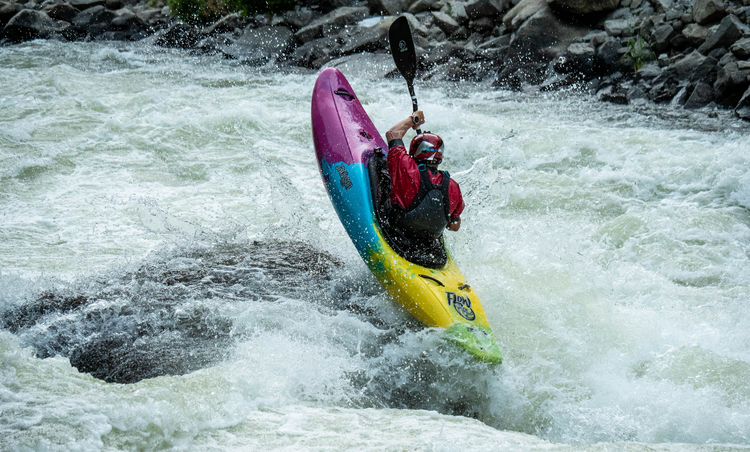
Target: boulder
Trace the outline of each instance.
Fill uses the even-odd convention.
[[[654,28],[651,34],[652,39],[651,40],[654,51],[658,54],[662,53],[668,50],[671,45],[672,40],[677,34],[671,24],[663,24]]]
[[[316,17],[316,13],[312,10],[308,8],[304,7],[290,11],[286,11],[283,16],[285,23],[289,25],[295,31],[311,23]]]
[[[511,43],[503,63],[503,68],[496,82],[497,84],[509,86],[516,89],[521,87],[523,83],[539,84],[544,78],[544,73],[549,63],[565,53],[570,45],[587,34],[588,29],[571,25],[560,20],[545,3],[544,7],[522,24],[517,31],[515,39]]]
[[[715,94],[713,88],[708,84],[700,81],[695,87],[684,105],[684,108],[689,109],[694,109],[706,106],[714,100]]]
[[[750,38],[743,38],[734,43],[730,48],[731,52],[739,59],[745,60],[750,58]]]
[[[444,5],[440,0],[417,0],[408,7],[407,11],[412,14],[417,14],[422,12],[431,11],[435,10],[436,11],[441,9]]]
[[[546,7],[546,0],[521,0],[518,4],[511,9],[503,18],[503,23],[509,31],[515,30],[519,27],[532,16]]]
[[[348,25],[353,25],[365,18],[369,15],[369,7],[340,7],[323,16],[297,31],[294,35],[299,42],[303,43],[316,38],[333,33]]]
[[[345,40],[345,42],[340,51],[342,55],[348,55],[353,53],[366,52],[374,52],[380,50],[384,50],[389,47],[388,32],[389,28],[396,18],[395,16],[391,16],[382,20],[372,27],[366,27],[360,26],[349,36]]]
[[[599,13],[614,10],[618,7],[620,0],[547,0],[550,6],[554,10],[579,15],[583,15],[595,13]]]
[[[697,50],[704,55],[715,49],[721,47],[729,47],[742,37],[744,33],[750,33],[748,26],[744,24],[734,15],[728,15],[723,19],[715,32],[710,35],[706,40]]]
[[[574,42],[568,46],[567,50],[564,56],[567,60],[569,66],[572,71],[583,74],[590,75],[593,71],[596,54],[596,50],[589,42]]]
[[[510,0],[470,0],[463,5],[468,19],[475,20],[482,17],[489,17],[491,18],[499,15],[510,5]]]
[[[685,26],[682,31],[683,36],[685,37],[690,45],[694,47],[698,47],[704,43],[710,33],[710,28],[693,23],[692,23]]]
[[[99,6],[104,6],[107,0],[69,0],[69,3],[75,8],[80,11],[83,11],[92,7]]]
[[[747,77],[750,77],[750,68],[742,69],[738,62],[732,62],[727,64],[718,71],[717,78],[713,86],[717,94],[718,99],[720,103],[729,106],[735,105],[738,101],[742,92],[746,90],[750,84]]]
[[[289,56],[289,61],[295,65],[317,69],[321,68],[323,65],[332,59],[335,51],[336,41],[328,37],[324,37],[309,41],[301,46],[295,48]]]
[[[628,36],[632,34],[632,29],[630,25],[630,21],[627,19],[611,19],[605,21],[604,26],[605,31],[611,36]]]
[[[14,16],[24,8],[16,3],[4,3],[0,2],[0,27],[4,27],[8,22]]]
[[[709,72],[712,68],[716,66],[717,60],[711,57],[704,56],[697,51],[693,51],[688,55],[668,67],[669,71],[679,80],[699,80]]]
[[[100,35],[106,31],[111,29],[111,22],[115,17],[115,13],[106,9],[104,6],[99,5],[87,9],[77,14],[72,21],[72,25],[76,32],[83,36],[89,35],[94,37]]]
[[[175,48],[194,48],[203,36],[201,30],[195,26],[183,23],[175,23],[160,33],[154,42],[155,45],[164,47]]]
[[[460,24],[454,19],[450,16],[446,14],[441,12],[433,11],[431,13],[435,24],[447,35],[451,35],[459,30]]]
[[[71,25],[63,21],[55,21],[43,12],[29,9],[24,9],[10,19],[3,29],[3,36],[11,42],[21,42],[41,38],[48,38],[54,33],[60,33],[65,31]]]
[[[330,61],[324,65],[324,68],[331,67],[337,68],[348,77],[356,77],[374,80],[379,80],[389,76],[397,75],[398,71],[391,56],[387,54],[381,54],[361,53],[358,54],[346,56]]]
[[[46,13],[50,18],[57,20],[61,20],[71,22],[73,18],[77,15],[79,11],[71,5],[66,2],[65,3],[47,4],[42,8],[42,12]]]
[[[256,65],[261,65],[278,58],[290,49],[293,43],[293,34],[289,28],[284,26],[263,26],[256,28],[246,28],[243,34],[229,45],[219,48],[227,57],[239,60],[245,63]]]
[[[445,6],[439,11],[447,14],[457,21],[459,24],[463,24],[469,21],[469,18],[465,8],[466,2],[457,0],[453,1],[449,1],[445,2]]]
[[[229,32],[246,27],[250,21],[247,17],[243,17],[238,13],[233,13],[224,16],[210,26],[204,28],[203,33],[208,35],[212,35]]]
[[[678,81],[671,77],[663,76],[654,81],[654,84],[648,92],[648,96],[654,103],[666,103],[672,101],[678,94],[681,90]]]
[[[122,8],[115,12],[115,16],[111,22],[111,29],[114,31],[127,31],[126,35],[129,36],[145,29],[149,26],[132,11],[126,8]]]
[[[740,118],[747,121],[750,121],[750,87],[744,93],[740,100],[735,108],[735,114]]]
[[[403,0],[367,0],[367,4],[371,12],[375,15],[397,15],[405,11],[405,5]]]
[[[609,73],[629,71],[633,70],[632,65],[625,62],[624,63],[623,56],[626,49],[621,44],[619,40],[609,40],[598,47],[596,54],[596,65],[600,68],[602,72]]]
[[[700,24],[704,24],[717,21],[723,17],[725,13],[723,2],[719,0],[695,0],[693,6],[693,20]]]

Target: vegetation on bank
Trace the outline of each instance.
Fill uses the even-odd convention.
[[[261,13],[275,13],[293,9],[295,5],[295,0],[168,0],[168,4],[172,13],[185,21],[195,23],[206,23],[214,21],[226,14],[233,12],[238,12],[245,16]]]

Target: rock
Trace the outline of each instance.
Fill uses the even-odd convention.
[[[716,21],[722,18],[725,14],[723,3],[719,0],[695,0],[693,6],[693,20],[699,24],[703,24]]]
[[[444,5],[440,0],[417,0],[408,7],[407,11],[412,14],[417,14],[422,12],[431,11],[435,10],[436,11],[440,10]]]
[[[527,20],[535,14],[546,7],[546,0],[522,0],[505,15],[503,19],[503,23],[507,29],[512,31],[517,29],[519,27]]]
[[[418,36],[426,37],[430,35],[429,29],[422,24],[415,16],[409,13],[404,13],[400,15],[406,17],[411,29],[413,36],[420,37]]]
[[[255,28],[246,28],[241,36],[235,40],[229,45],[219,48],[227,57],[239,60],[252,65],[261,65],[273,60],[277,59],[290,49],[293,43],[293,34],[289,28],[284,26],[269,26],[268,25]]]
[[[115,13],[105,9],[103,6],[99,5],[87,9],[77,14],[72,21],[73,28],[82,36],[89,35],[95,37],[100,35],[106,31],[110,30],[112,21],[115,17]]]
[[[609,86],[599,91],[597,94],[598,100],[623,105],[628,104],[627,94],[618,89],[614,86]]]
[[[389,45],[388,36],[388,30],[396,18],[395,16],[390,16],[381,21],[374,26],[370,27],[358,27],[354,33],[346,39],[345,43],[341,49],[341,54],[345,55],[362,52],[373,52],[386,49]]]
[[[46,13],[50,18],[57,20],[61,20],[71,22],[74,17],[78,14],[78,10],[68,3],[58,3],[56,4],[48,4],[42,8],[42,12]]]
[[[625,19],[613,19],[605,21],[604,26],[605,31],[611,36],[627,36],[632,34],[632,29],[631,29],[629,20]]]
[[[333,67],[338,69],[348,77],[355,77],[364,78],[372,80],[379,80],[389,76],[399,74],[391,56],[387,54],[378,54],[362,53],[360,54],[345,56],[326,63],[324,67]]]
[[[505,10],[510,5],[510,0],[470,0],[464,4],[465,11],[469,19],[474,20],[483,17],[493,17],[497,16]]]
[[[652,39],[651,41],[655,52],[660,53],[665,52],[671,45],[671,40],[678,34],[670,24],[663,24],[656,27],[651,34]]]
[[[662,70],[657,63],[649,63],[641,67],[637,72],[638,77],[644,80],[651,80],[656,78],[662,74]]]
[[[750,59],[750,38],[743,38],[734,43],[730,48],[731,52],[739,59],[744,59],[742,60]]]
[[[104,6],[106,1],[107,0],[69,0],[69,3],[75,8],[80,11],[83,11],[90,8],[97,6]]]
[[[482,17],[477,19],[470,22],[469,27],[470,29],[479,33],[483,35],[487,35],[492,32],[495,25],[495,21],[489,17]]]
[[[60,33],[65,31],[71,25],[63,21],[55,21],[46,14],[40,11],[25,9],[19,12],[9,20],[3,29],[3,36],[11,42],[21,42],[41,38],[48,38],[54,33]]]
[[[285,23],[289,25],[295,31],[309,24],[316,18],[316,14],[311,9],[304,7],[290,11],[286,11],[283,16]]]
[[[727,64],[718,71],[717,78],[713,86],[717,94],[718,99],[721,104],[729,106],[735,105],[740,98],[740,94],[750,86],[748,79],[750,75],[750,68],[745,69],[741,68],[738,62],[732,62]]]
[[[695,87],[685,104],[683,108],[690,109],[694,109],[706,106],[714,100],[714,91],[712,87],[706,83],[700,82]]]
[[[203,33],[207,35],[213,35],[221,33],[229,32],[246,27],[250,21],[248,18],[242,16],[238,13],[233,13],[224,16],[210,26],[204,28]]]
[[[468,13],[467,15],[465,7],[466,1],[447,1],[444,6],[440,11],[450,16],[456,20],[459,24],[463,24],[469,21]]]
[[[405,11],[405,6],[403,0],[367,0],[367,4],[371,12],[375,15],[397,15]]]
[[[24,8],[16,3],[0,3],[0,27],[4,27],[8,22],[14,16]]]
[[[463,49],[456,43],[449,41],[444,41],[433,47],[431,51],[423,55],[420,59],[420,64],[424,65],[424,67],[428,69],[440,64],[444,64],[452,57],[459,57]]]
[[[289,57],[290,62],[298,66],[309,67],[309,68],[318,69],[331,60],[334,53],[336,44],[335,40],[326,37],[316,39],[308,42],[296,48]]]
[[[124,7],[123,1],[121,0],[105,0],[105,4],[104,5],[107,9],[114,10],[118,10]]]
[[[154,42],[155,45],[164,47],[175,48],[194,48],[203,36],[200,30],[195,26],[183,23],[175,23],[162,32]]]
[[[617,8],[620,2],[619,0],[547,0],[550,6],[554,10],[579,15],[583,15],[595,13],[599,13],[614,10]]]
[[[132,35],[148,27],[148,25],[143,21],[132,11],[126,8],[122,8],[116,12],[114,17],[111,22],[111,27],[113,31],[122,31],[126,32],[126,36]]]
[[[648,97],[656,103],[666,103],[672,101],[675,96],[677,95],[680,90],[679,83],[674,78],[666,77],[663,80],[656,82],[648,92]]]
[[[709,36],[706,40],[698,49],[699,53],[706,54],[717,47],[729,47],[736,41],[742,37],[743,33],[750,33],[750,29],[744,24],[734,15],[728,15],[723,19],[715,32]]]
[[[591,74],[594,67],[594,63],[596,54],[596,49],[589,43],[585,42],[581,43],[576,42],[570,45],[569,45],[565,56],[568,60],[571,68],[575,71],[584,74]]]
[[[703,44],[706,40],[710,32],[709,28],[693,23],[691,23],[684,27],[682,31],[683,36],[686,38],[691,46],[697,47]]]
[[[618,40],[611,40],[606,42],[597,48],[596,57],[596,63],[598,67],[601,67],[604,72],[611,73],[619,71],[633,70],[632,65],[627,64],[623,61],[623,57],[625,49]]]
[[[747,121],[750,121],[750,88],[748,88],[743,95],[737,105],[735,109],[735,114],[740,118]]]
[[[460,26],[457,21],[448,15],[444,13],[438,12],[431,12],[431,13],[435,23],[442,31],[448,35],[451,35],[459,30]]]
[[[698,51],[693,51],[693,52],[669,66],[669,70],[679,80],[699,80],[707,74],[714,66],[715,68],[717,62],[714,58],[701,55]]]
[[[316,38],[333,33],[347,25],[353,25],[368,16],[370,10],[366,7],[340,7],[323,16],[297,31],[294,36],[299,42],[303,43]]]
[[[496,84],[509,86],[518,89],[525,83],[537,84],[544,79],[544,73],[549,63],[565,53],[570,45],[576,40],[585,36],[588,30],[585,28],[573,26],[561,21],[545,3],[544,7],[522,24],[517,31],[515,39],[511,43]]]

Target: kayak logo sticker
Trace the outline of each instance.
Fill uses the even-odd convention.
[[[467,320],[472,321],[476,319],[475,314],[471,307],[471,302],[468,296],[464,296],[458,295],[452,292],[446,292],[448,306],[453,306],[457,313]]]
[[[351,189],[353,185],[351,181],[347,171],[344,165],[343,164],[338,166],[337,165],[336,169],[340,176],[340,182],[343,187],[347,190]]]
[[[400,52],[404,52],[408,51],[408,49],[407,44],[405,40],[401,40],[399,43],[399,50]]]

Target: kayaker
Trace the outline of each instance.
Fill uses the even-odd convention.
[[[428,132],[418,134],[412,139],[408,154],[402,139],[410,128],[416,129],[425,122],[423,111],[419,110],[393,126],[386,134],[389,149],[387,163],[392,185],[390,198],[392,223],[409,235],[420,238],[431,239],[439,238],[444,229],[458,231],[461,225],[461,213],[465,207],[459,185],[447,172],[438,170],[438,166],[442,161],[444,145],[442,140],[438,135]]]

